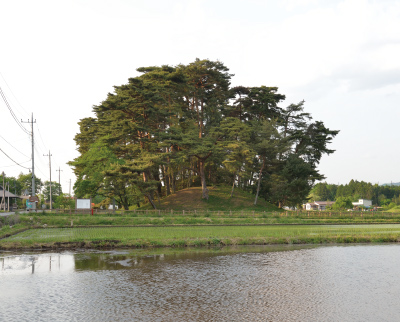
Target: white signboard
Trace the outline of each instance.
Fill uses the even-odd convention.
[[[76,199],[76,209],[91,209],[91,199]]]

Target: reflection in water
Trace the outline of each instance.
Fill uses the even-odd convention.
[[[37,321],[63,321],[67,320],[88,321],[397,321],[400,314],[397,304],[400,293],[400,266],[399,245],[358,245],[354,246],[296,247],[254,247],[213,250],[206,251],[197,249],[192,251],[156,250],[151,254],[141,251],[80,252],[76,253],[16,255],[0,253],[1,266],[0,277],[0,320]]]
[[[0,259],[2,262],[2,267],[0,271],[0,275],[22,275],[49,272],[72,271],[74,270],[75,262],[74,254],[63,253],[62,255],[53,253],[49,254],[15,255],[6,255],[0,253]]]

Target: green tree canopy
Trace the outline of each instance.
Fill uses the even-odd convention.
[[[231,87],[232,74],[222,62],[197,59],[188,65],[143,67],[136,69],[141,75],[129,79],[127,83],[114,87],[114,92],[108,94],[105,100],[93,108],[95,116],[79,121],[80,131],[75,138],[80,156],[69,163],[74,169],[77,179],[74,189],[77,196],[91,196],[100,195],[110,199],[114,198],[125,208],[146,201],[156,208],[155,199],[192,185],[202,186],[202,198],[208,200],[208,185],[224,183],[232,185],[232,193],[235,186],[255,192],[255,204],[259,196],[280,205],[296,205],[305,200],[314,182],[323,178],[317,168],[322,155],[332,153],[328,146],[338,132],[329,129],[320,121],[314,121],[309,113],[304,112],[304,102],[283,108],[278,105],[286,98],[276,87],[258,86],[249,87],[241,86]]]

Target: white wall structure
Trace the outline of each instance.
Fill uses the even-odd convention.
[[[328,207],[335,203],[334,201],[316,201],[312,203],[309,203],[305,204],[305,209],[308,210],[324,210]]]
[[[372,200],[363,199],[359,199],[359,201],[357,202],[352,202],[353,206],[357,207],[358,206],[362,206],[368,208],[372,206]]]

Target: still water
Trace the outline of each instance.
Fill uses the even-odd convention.
[[[0,253],[0,321],[400,321],[400,245],[351,245],[346,246],[293,247],[289,246],[272,247],[268,246],[244,247],[203,250],[181,250],[161,249],[150,251],[119,250],[115,251],[88,251],[53,253],[31,253],[17,254],[4,252]]]

